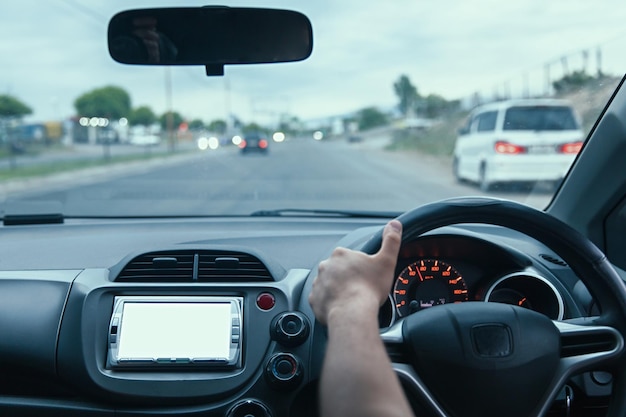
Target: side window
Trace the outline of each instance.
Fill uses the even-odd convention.
[[[495,130],[497,115],[497,111],[491,111],[483,113],[478,116],[478,122],[477,131],[480,132],[492,131]]]

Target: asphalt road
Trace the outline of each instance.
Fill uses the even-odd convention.
[[[372,138],[360,143],[349,143],[342,141],[319,142],[302,139],[273,144],[268,154],[242,154],[234,147],[201,152],[168,162],[154,162],[129,169],[104,171],[91,178],[80,178],[80,174],[66,175],[66,180],[41,187],[12,192],[7,199],[38,203],[40,212],[48,201],[60,201],[65,215],[190,215],[194,214],[209,215],[221,214],[244,215],[255,211],[288,208],[389,211],[404,211],[428,202],[463,195],[485,195],[474,185],[456,183],[452,177],[449,160],[409,153],[390,152],[382,150],[385,141]],[[530,198],[527,190],[508,190],[488,195],[516,200],[538,207],[544,207],[548,202],[551,194],[543,190]]]

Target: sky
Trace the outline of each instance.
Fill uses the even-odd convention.
[[[552,80],[562,76],[565,66],[569,71],[584,68],[583,51],[588,51],[587,70],[593,73],[597,70],[597,51],[601,52],[602,71],[621,77],[626,70],[626,55],[622,52],[626,37],[626,7],[621,0],[528,0],[524,1],[448,0],[340,0],[221,1],[222,5],[283,8],[297,10],[308,16],[313,24],[314,46],[311,58],[299,63],[226,67],[225,77],[206,77],[202,67],[178,67],[169,69],[174,90],[172,107],[189,119],[200,118],[206,121],[225,117],[231,112],[246,121],[272,122],[285,112],[306,121],[349,113],[370,105],[390,110],[397,102],[392,83],[402,74],[407,74],[421,95],[436,93],[450,99],[465,99],[477,92],[484,96],[506,91],[518,96],[527,90],[533,95],[546,91],[546,67]],[[127,66],[115,62],[109,57],[106,42],[107,22],[116,13],[130,8],[205,5],[208,1],[112,0],[3,0],[0,8],[0,94],[12,94],[33,108],[32,121],[56,120],[74,115],[73,101],[82,93],[106,85],[121,86],[130,92],[133,106],[148,105],[158,113],[166,111],[165,84],[167,68]]]

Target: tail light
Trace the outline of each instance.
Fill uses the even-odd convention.
[[[245,148],[247,145],[246,141],[242,139],[238,146],[241,149]]]
[[[266,149],[268,146],[268,141],[265,139],[261,139],[259,142],[259,147],[262,149]]]
[[[519,154],[526,153],[526,147],[517,145],[504,141],[496,141],[494,148],[496,153],[505,154]]]
[[[584,142],[580,141],[576,141],[578,142],[567,143],[559,146],[559,153],[572,154],[578,154],[582,148]]]

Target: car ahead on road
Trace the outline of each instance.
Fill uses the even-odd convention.
[[[128,8],[149,8],[147,0],[40,1],[3,0],[0,16],[2,87],[29,104],[6,110],[10,101],[0,93],[0,125],[28,119],[137,116],[146,102],[167,128],[167,150],[116,159],[117,146],[94,167],[56,174],[49,164],[59,150],[73,155],[77,146],[58,144],[37,157],[0,155],[0,416],[127,417],[319,417],[319,384],[330,331],[316,319],[308,300],[320,263],[339,247],[372,253],[379,249],[383,225],[396,216],[404,225],[403,237],[385,302],[378,311],[378,336],[371,341],[389,354],[385,364],[393,368],[417,417],[626,416],[626,97],[622,76],[626,63],[622,42],[626,10],[622,0],[550,2],[543,0],[407,1],[351,0],[332,2],[268,0],[249,2],[269,8],[206,7],[206,0],[185,0],[183,8],[142,10],[119,14]],[[195,152],[191,135],[174,135],[180,120],[230,133],[254,125],[320,139],[336,124],[351,124],[365,108],[380,104],[391,117],[429,112],[488,95],[519,70],[521,86],[532,61],[540,64],[528,78],[528,88],[554,97],[556,84],[573,90],[576,107],[592,109],[599,118],[554,195],[532,191],[501,194],[508,200],[473,197],[477,190],[451,179],[449,156],[432,150],[438,127],[455,128],[459,115],[440,113],[441,123],[419,133],[416,148],[353,147],[331,135],[322,141],[292,140],[276,145],[277,158],[243,158],[234,146],[220,146],[210,152]],[[558,74],[562,67],[581,68],[575,60],[588,45],[602,45],[602,69],[586,61],[587,73]],[[341,293],[342,313],[354,319],[370,317],[355,294]],[[86,165],[100,148],[83,147],[91,158],[67,165]],[[616,87],[601,97],[593,95],[599,85]],[[394,415],[395,396],[384,410]],[[115,62],[118,52],[133,66]],[[280,12],[286,3],[299,13]],[[396,90],[398,109],[389,109]],[[244,2],[224,0],[233,7]],[[587,82],[595,91],[578,87]]]
[[[241,141],[238,146],[242,154],[245,153],[254,152],[265,153],[269,152],[269,141],[267,138],[267,136],[259,133],[252,133],[250,134],[246,134]]]
[[[479,106],[470,115],[465,126],[459,130],[454,149],[453,169],[456,179],[477,182],[483,191],[489,191],[497,184],[516,182],[533,183],[539,181],[548,181],[558,185],[562,181],[576,156],[582,147],[583,135],[577,115],[568,101],[552,99],[509,100]]]

